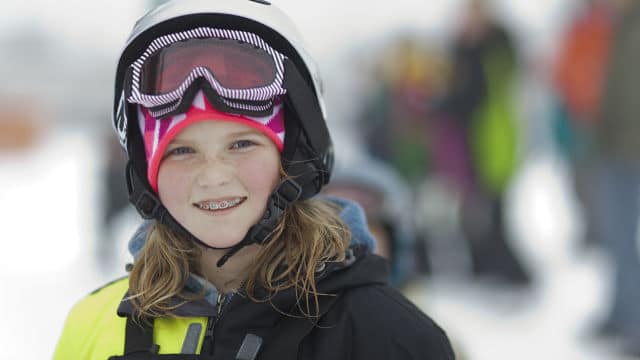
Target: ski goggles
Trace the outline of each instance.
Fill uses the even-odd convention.
[[[262,115],[272,110],[274,98],[285,94],[286,90],[283,86],[285,57],[256,35],[248,32],[202,27],[159,37],[154,40],[137,60],[130,67],[129,84],[125,87],[127,101],[147,108],[152,116],[158,118],[180,113],[184,104],[190,104],[195,91],[191,91],[196,87],[203,90],[207,97],[223,111],[254,115]]]

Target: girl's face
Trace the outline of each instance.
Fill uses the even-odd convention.
[[[263,133],[247,125],[226,121],[202,121],[190,125],[172,139],[171,143],[167,146],[159,167],[158,180],[158,192],[161,201],[174,218],[196,237],[208,245],[215,247],[228,247],[239,243],[244,237],[250,227],[258,222],[265,212],[267,200],[279,181],[280,154],[275,144]]]

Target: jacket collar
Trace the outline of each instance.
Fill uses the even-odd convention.
[[[318,268],[316,275],[318,284],[318,292],[326,294],[336,294],[350,288],[373,284],[383,284],[387,282],[388,276],[388,270],[385,260],[378,256],[370,254],[367,248],[361,245],[354,245],[348,249],[346,259],[342,262],[330,262]],[[211,290],[205,290],[205,297],[190,301],[175,298],[171,300],[171,305],[178,305],[173,312],[176,316],[189,317],[213,317],[217,315],[217,310],[216,302],[211,302],[206,291],[215,291],[217,298],[217,291],[213,285],[202,279]],[[256,308],[272,305],[284,312],[288,311],[296,304],[297,298],[294,289],[288,289],[280,292],[267,301],[256,304]],[[135,310],[126,293],[118,308],[118,315],[122,317],[132,315]],[[246,296],[239,292],[226,297],[225,306],[233,304],[238,305],[251,303]],[[197,293],[185,287],[185,293],[192,295]],[[257,291],[256,295],[266,299],[266,295]]]
[[[368,230],[366,220],[363,209],[354,202],[336,197],[323,196],[321,197],[332,202],[341,207],[340,217],[349,227],[352,235],[351,243],[344,262],[336,263],[328,263],[318,268],[316,277],[321,291],[328,293],[340,291],[344,287],[354,286],[359,283],[376,282],[385,282],[387,277],[386,268],[383,264],[379,264],[378,270],[372,273],[362,272],[354,272],[348,276],[333,276],[334,274],[343,273],[345,269],[349,268],[362,258],[373,251],[375,244],[373,237]],[[185,293],[194,294],[205,293],[199,300],[189,301],[178,299],[172,299],[172,303],[176,305],[181,304],[172,312],[176,315],[189,317],[202,316],[210,317],[217,315],[217,309],[218,291],[214,285],[198,275],[190,274],[185,287]],[[135,259],[136,259],[146,240],[147,234],[153,222],[148,220],[143,222],[134,234],[128,245],[129,250]],[[118,311],[118,316],[127,316],[132,314],[134,310],[127,293],[119,306]],[[295,292],[284,291],[276,296],[278,303],[286,308],[288,303],[295,304]],[[232,294],[225,302],[242,301],[245,297],[241,294]]]

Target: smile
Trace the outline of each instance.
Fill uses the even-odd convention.
[[[217,201],[205,201],[193,204],[200,209],[212,211],[228,209],[236,206],[243,202],[247,197],[237,197],[239,198],[228,199]]]

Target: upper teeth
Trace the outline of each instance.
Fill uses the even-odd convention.
[[[241,197],[236,199],[230,200],[225,200],[218,202],[214,202],[214,201],[202,203],[197,204],[199,208],[206,210],[214,210],[225,209],[236,205],[240,203],[242,201]]]

